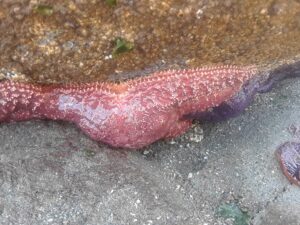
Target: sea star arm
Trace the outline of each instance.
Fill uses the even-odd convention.
[[[0,83],[0,121],[17,121],[35,118],[44,118],[70,121],[75,123],[87,134],[95,140],[104,142],[114,147],[141,148],[163,138],[173,137],[182,133],[190,127],[191,120],[185,120],[184,116],[190,113],[195,113],[204,111],[211,107],[215,107],[233,97],[241,88],[246,81],[254,77],[257,73],[255,68],[251,67],[220,66],[195,69],[161,72],[155,73],[147,77],[135,79],[118,85],[106,83],[96,83],[76,85],[36,85],[7,81]]]
[[[44,96],[41,88],[34,85],[15,82],[9,81],[5,81],[0,83],[0,122],[5,122],[26,120],[34,118],[41,118],[40,110],[44,105]]]

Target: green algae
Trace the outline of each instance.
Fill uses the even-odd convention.
[[[222,217],[226,219],[228,219],[230,218],[234,220],[233,225],[248,225],[249,223],[250,218],[249,214],[245,211],[241,210],[239,206],[235,203],[226,203],[224,204],[223,204],[218,208],[217,213],[220,217]]]
[[[46,16],[51,16],[53,13],[53,7],[49,5],[38,5],[37,7],[36,5],[35,12],[36,12],[41,15]]]
[[[129,52],[130,51],[134,48],[134,44],[128,41],[123,38],[118,37],[115,41],[115,47],[114,47],[112,52],[112,56],[115,57],[120,54],[123,53]]]
[[[116,6],[117,4],[117,0],[105,0],[106,4],[110,6]]]

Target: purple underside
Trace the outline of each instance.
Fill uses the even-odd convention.
[[[230,118],[235,117],[242,113],[251,103],[256,93],[264,93],[269,91],[276,85],[281,81],[287,78],[300,77],[300,62],[294,63],[296,64],[282,66],[275,70],[270,72],[269,75],[263,74],[251,80],[244,84],[241,90],[232,98],[216,107],[204,112],[199,112],[188,114],[184,117],[188,119],[193,119],[201,121],[216,122],[225,120]]]
[[[272,71],[268,74],[262,74],[244,84],[242,88],[234,97],[227,101],[214,108],[205,112],[199,112],[191,114],[187,114],[185,118],[194,119],[202,121],[206,121],[210,122],[215,121],[222,121],[232,117],[238,116],[240,114],[250,105],[256,93],[264,93],[269,91],[276,85],[281,81],[287,78],[293,78],[300,77],[300,62],[296,63],[291,65],[282,66],[276,70]],[[289,181],[300,186],[300,143],[292,142],[287,142],[282,145],[276,150],[276,155],[280,163],[283,172]]]

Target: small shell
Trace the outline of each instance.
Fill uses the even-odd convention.
[[[290,182],[299,186],[300,186],[300,143],[294,142],[287,142],[283,144],[276,150],[275,154],[280,164],[282,170],[284,174],[288,179]]]

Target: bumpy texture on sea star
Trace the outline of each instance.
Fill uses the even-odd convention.
[[[20,121],[36,118],[41,119],[46,118],[56,120],[63,120],[70,121],[78,125],[92,139],[103,142],[115,147],[137,149],[148,145],[160,139],[176,137],[190,128],[193,117],[209,110],[231,99],[246,85],[256,76],[257,72],[256,68],[252,66],[247,67],[227,66],[217,66],[196,69],[164,71],[152,74],[146,77],[134,79],[120,84],[102,83],[59,85],[51,85],[45,86],[8,81],[0,82],[0,122]]]

